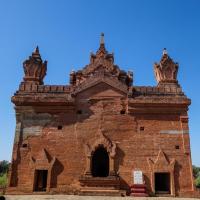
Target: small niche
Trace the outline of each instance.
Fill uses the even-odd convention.
[[[60,125],[57,127],[58,130],[62,130],[63,127]]]
[[[82,114],[82,110],[77,110],[77,114],[80,114],[78,115]]]
[[[179,145],[175,145],[175,149],[180,149]]]
[[[23,148],[27,148],[28,146],[28,144],[27,143],[23,143],[22,146]]]
[[[120,113],[121,115],[122,113],[122,115],[126,113],[125,110],[121,110]]]
[[[140,131],[144,131],[144,126],[141,126],[140,129]]]

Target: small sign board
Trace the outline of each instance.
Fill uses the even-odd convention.
[[[143,184],[143,176],[142,171],[133,171],[133,180],[134,184]]]

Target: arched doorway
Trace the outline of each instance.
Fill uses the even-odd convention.
[[[92,172],[92,176],[95,177],[107,177],[109,174],[109,156],[107,150],[103,147],[98,147],[95,151],[92,156],[92,167],[91,165]]]

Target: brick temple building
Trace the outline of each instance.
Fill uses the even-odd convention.
[[[133,82],[133,72],[121,70],[114,62],[114,55],[107,52],[102,34],[99,48],[95,54],[90,54],[90,63],[80,70],[70,72],[70,85],[45,85],[43,81],[47,70],[47,61],[43,61],[37,48],[23,64],[24,72],[24,77],[12,99],[15,106],[16,116],[16,128],[12,159],[9,175],[9,184],[7,190],[7,194],[22,194],[45,193],[49,194],[60,193],[70,194],[115,195],[130,195],[130,187],[133,183],[133,172],[140,170],[143,175],[143,184],[146,188],[146,195],[190,196],[194,191],[188,123],[188,108],[190,101],[183,92],[177,80],[178,66],[169,56],[166,50],[164,49],[160,62],[154,64],[154,71],[158,86],[136,86]]]

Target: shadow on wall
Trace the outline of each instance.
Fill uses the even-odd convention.
[[[52,188],[56,188],[57,186],[57,180],[60,173],[61,175],[62,171],[63,173],[64,167],[61,162],[57,159],[56,159],[52,169],[51,177],[51,181],[50,186]]]
[[[126,190],[126,195],[128,195],[128,197],[131,193],[130,187],[128,183],[122,178],[120,176],[120,189],[125,190]]]
[[[63,125],[67,125],[74,124],[78,122],[80,123],[83,122],[91,117],[94,113],[91,109],[91,104],[88,102],[83,103],[85,104],[81,104],[77,106],[76,106],[75,110],[71,110],[70,112],[60,114],[57,119],[53,119],[56,120],[52,123],[54,124],[54,122],[56,127],[58,123],[61,123]]]
[[[149,178],[149,177],[144,174],[143,173],[145,185],[148,186],[150,186],[146,188],[147,195],[148,193],[150,196],[154,196],[154,195],[151,189],[151,182]]]
[[[12,159],[12,162],[10,166],[9,172],[10,174],[9,187],[17,187],[18,183],[18,166],[21,162],[21,157],[20,148],[22,144],[23,140],[23,133],[22,128],[23,130],[21,123],[18,131],[20,132],[18,132],[19,136],[19,140],[18,142],[14,144],[14,148],[12,149],[14,149],[13,154],[14,155]],[[17,127],[16,128],[17,130]]]
[[[180,190],[180,179],[179,181],[180,177],[180,172],[182,168],[182,167],[176,160],[175,164],[175,168],[174,166],[175,172],[174,173],[174,177],[175,181],[174,179],[175,183],[175,192],[177,196],[179,194],[177,194]]]
[[[115,170],[120,177],[120,188],[125,190],[127,191],[127,195],[131,194],[130,193],[130,187],[128,183],[123,179],[121,178],[120,173],[120,165],[123,165],[125,153],[124,152],[120,147],[117,147],[117,150],[116,155],[117,159],[115,161],[115,167],[114,165]]]
[[[115,166],[114,167],[116,172],[118,173],[119,171],[120,165],[123,165],[125,153],[124,152],[120,147],[117,147],[117,151],[115,157],[117,157],[117,159],[115,161]]]

